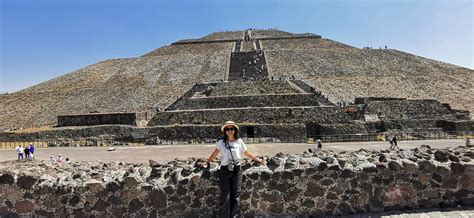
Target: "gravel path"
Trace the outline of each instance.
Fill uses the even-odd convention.
[[[184,159],[192,157],[204,158],[208,158],[215,146],[211,144],[205,144],[201,145],[168,145],[137,147],[116,147],[116,151],[107,151],[108,147],[77,147],[67,148],[63,147],[59,148],[36,148],[36,159],[45,160],[52,156],[56,156],[61,153],[63,157],[68,157],[73,161],[99,160],[105,162],[117,161],[132,162],[146,162],[150,159],[168,161],[177,158]],[[301,153],[310,148],[315,148],[316,144],[294,143],[269,143],[267,144],[248,144],[248,149],[253,153],[260,156],[265,155],[272,156],[280,152],[284,153],[293,154]],[[323,143],[323,149],[329,149],[337,152],[358,150],[362,148],[368,149],[381,150],[390,148],[388,142],[345,142],[343,143]],[[433,148],[438,148],[455,147],[466,143],[460,139],[454,140],[432,140],[410,141],[400,141],[398,146],[402,149],[408,149],[418,147],[423,144],[429,145]],[[15,149],[0,149],[0,161],[13,160],[17,158]]]

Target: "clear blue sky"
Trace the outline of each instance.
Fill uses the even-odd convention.
[[[13,92],[79,69],[102,60],[113,58],[136,57],[154,49],[184,38],[197,38],[216,31],[231,30],[240,30],[248,28],[276,28],[294,33],[311,32],[344,43],[359,47],[370,46],[377,47],[386,45],[391,48],[473,69],[473,0],[360,0],[340,1],[336,0],[318,1],[278,0],[274,1],[178,0],[156,1],[134,0],[0,0],[0,38],[0,92]]]

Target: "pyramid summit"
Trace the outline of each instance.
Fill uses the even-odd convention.
[[[73,115],[122,113],[144,113],[143,123],[134,125],[156,125],[191,124],[209,124],[210,120],[173,120],[163,121],[169,114],[159,117],[152,116],[157,112],[162,113],[174,110],[210,110],[231,95],[234,101],[238,95],[254,97],[240,101],[250,103],[238,107],[256,107],[260,111],[264,107],[299,107],[292,111],[308,112],[302,106],[339,107],[354,103],[358,97],[360,102],[373,102],[374,98],[387,98],[398,99],[400,103],[393,103],[392,108],[409,107],[410,100],[433,99],[440,102],[436,111],[446,115],[452,113],[441,109],[443,103],[450,104],[450,109],[474,111],[473,70],[425,58],[393,49],[376,49],[358,48],[328,39],[312,33],[296,34],[273,29],[269,30],[251,30],[215,32],[198,39],[183,39],[149,52],[139,57],[105,60],[17,92],[0,95],[0,128],[11,128],[61,125],[57,117]],[[341,117],[338,121],[349,124],[350,120]],[[370,101],[359,99],[372,97]],[[255,122],[249,119],[241,122]],[[257,106],[253,101],[262,102]],[[220,108],[230,108],[221,104]],[[298,104],[294,99],[300,99]]]

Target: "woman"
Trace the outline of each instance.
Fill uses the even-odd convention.
[[[208,167],[210,162],[214,160],[219,153],[221,153],[220,169],[219,174],[220,180],[219,184],[221,192],[220,201],[220,217],[236,217],[240,216],[240,197],[242,177],[241,170],[241,154],[243,154],[260,164],[265,164],[265,161],[257,158],[248,151],[246,146],[242,139],[240,139],[238,134],[239,130],[239,126],[232,121],[228,121],[220,128],[224,135],[224,137],[217,142],[216,148],[209,158],[206,164]]]

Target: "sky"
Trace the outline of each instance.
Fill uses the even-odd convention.
[[[312,32],[323,37],[361,48],[367,46],[377,48],[382,46],[465,67],[474,70],[473,45],[473,14],[474,8],[472,0],[311,0],[247,0],[241,1],[219,0],[69,0],[0,0],[0,93],[14,92],[74,71],[107,59],[136,57],[160,47],[182,39],[198,38],[216,31],[235,30],[243,30],[249,28],[275,28],[294,33]]]

